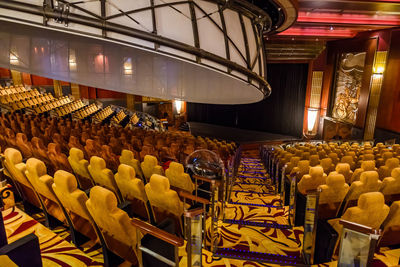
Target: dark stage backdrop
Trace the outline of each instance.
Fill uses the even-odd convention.
[[[243,105],[218,105],[208,104],[188,103],[187,107],[188,121],[193,121],[220,125],[245,129],[262,131],[300,137],[302,134],[305,99],[307,82],[308,64],[268,64],[267,69],[267,79],[272,88],[272,93],[270,97],[258,103]]]

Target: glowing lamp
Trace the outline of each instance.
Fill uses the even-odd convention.
[[[132,70],[132,59],[130,58],[125,58],[123,67],[124,71],[124,74],[127,75],[132,75],[133,71]]]
[[[180,114],[182,110],[183,103],[184,102],[180,100],[176,100],[174,101],[177,114]]]
[[[308,134],[313,134],[313,131],[315,127],[318,115],[318,109],[314,108],[308,108],[307,113],[307,123],[308,121],[307,128]]]

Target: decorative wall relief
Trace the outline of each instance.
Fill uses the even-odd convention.
[[[357,117],[358,105],[362,83],[366,54],[364,51],[360,53],[344,53],[340,55],[340,57],[337,68],[335,84],[335,95],[332,113],[332,117],[346,122],[354,124]]]

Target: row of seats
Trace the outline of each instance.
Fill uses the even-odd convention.
[[[39,103],[35,103],[34,106],[30,106],[30,108],[34,110],[36,113],[37,114],[41,114],[45,112],[49,112],[50,111],[58,108],[71,102],[73,101],[67,96],[63,96],[58,98],[54,98],[51,94],[47,94],[49,95],[48,99]]]
[[[0,96],[0,102],[3,104],[10,104],[17,101],[21,101],[27,99],[40,95],[40,94],[37,89],[31,89],[33,90],[28,90],[20,92],[13,93],[11,94],[7,94]]]
[[[120,110],[112,119],[113,122],[117,124],[118,124],[127,117],[127,116],[123,110]]]
[[[95,122],[99,123],[103,121],[115,112],[113,110],[111,107],[112,106],[107,106],[98,112],[92,117],[92,121]]]
[[[78,110],[73,114],[74,118],[80,119],[84,119],[95,113],[101,109],[94,103],[89,105],[83,108]]]
[[[32,143],[33,136],[43,140],[43,146],[39,144],[41,148],[48,146],[49,143],[55,143],[59,145],[63,153],[67,154],[70,147],[77,147],[84,151],[88,158],[94,155],[101,156],[101,151],[104,147],[104,152],[108,154],[110,158],[115,158],[121,154],[122,149],[127,149],[132,151],[137,159],[143,161],[145,155],[150,154],[154,156],[163,163],[171,160],[183,163],[186,157],[195,150],[200,149],[211,149],[221,156],[222,159],[228,158],[233,152],[234,148],[234,144],[220,142],[216,140],[204,139],[200,137],[196,138],[186,133],[179,133],[146,131],[138,128],[132,129],[122,129],[118,132],[116,127],[110,127],[107,125],[101,125],[87,122],[72,121],[68,119],[37,117],[33,115],[10,114],[6,114],[0,119],[0,123],[4,128],[0,129],[0,133],[3,137],[3,147],[6,142],[8,146],[17,147],[15,137],[18,132],[25,134],[28,140]],[[35,138],[35,146],[38,141]],[[35,149],[40,149],[36,145]]]
[[[19,84],[21,85],[15,85],[17,86],[12,85],[9,87],[2,87],[0,84],[0,96],[12,94],[14,93],[26,91],[26,89],[23,85]]]
[[[120,164],[117,172],[114,176],[111,171],[105,168],[103,159],[96,157],[91,158],[87,170],[94,179],[97,185],[90,188],[90,199],[84,191],[78,188],[77,180],[72,173],[62,170],[57,170],[53,177],[47,174],[45,162],[35,158],[30,158],[24,163],[20,152],[12,148],[7,148],[4,153],[4,164],[7,174],[14,182],[24,188],[23,193],[29,190],[35,194],[30,194],[31,198],[27,197],[34,205],[40,202],[43,210],[58,219],[65,222],[71,227],[95,241],[98,235],[102,235],[109,249],[121,257],[131,262],[135,262],[132,247],[133,242],[137,242],[136,232],[130,221],[129,213],[149,220],[152,215],[156,223],[160,223],[165,217],[172,217],[179,225],[182,221],[182,213],[190,206],[182,201],[176,191],[170,189],[169,180],[164,176],[153,174],[148,184],[144,185],[141,179],[136,178],[134,167],[124,164]],[[124,201],[132,202],[132,208],[128,213],[120,208]],[[140,207],[148,213],[145,217],[140,212]],[[151,209],[147,209],[147,202],[149,202]],[[100,232],[95,232],[94,229],[100,229]],[[66,210],[63,214],[60,210]],[[177,233],[181,235],[182,231]],[[87,227],[91,225],[95,227]]]

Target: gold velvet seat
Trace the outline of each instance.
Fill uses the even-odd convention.
[[[311,155],[309,158],[310,167],[314,167],[318,165],[319,165],[320,161],[319,156],[317,155]]]
[[[25,174],[34,189],[43,203],[43,207],[47,213],[51,215],[60,221],[64,221],[65,219],[62,208],[58,204],[59,202],[53,190],[52,185],[54,182],[54,178],[48,175],[46,166],[43,161],[35,158],[30,158],[26,163],[26,169]]]
[[[184,168],[182,164],[175,162],[171,162],[168,169],[164,172],[169,181],[171,186],[184,190],[190,193],[191,193],[195,190],[195,186],[192,181],[189,175],[190,174],[188,174],[184,172]]]
[[[378,246],[379,247],[385,247],[394,245],[398,245],[400,242],[400,201],[396,201],[391,204],[389,213],[382,225],[383,227],[383,232],[379,241]]]
[[[22,162],[22,154],[17,150],[13,148],[7,148],[4,152],[4,158],[3,165],[5,169],[4,172],[7,176],[11,178],[16,185],[21,191],[22,196],[25,202],[27,201],[37,207],[41,207],[41,205],[37,195],[33,187],[25,175],[26,168],[26,164]]]
[[[383,180],[381,189],[379,190],[385,195],[389,195],[400,194],[400,168],[398,167],[399,168],[394,168],[391,173],[391,177],[387,177]]]
[[[349,189],[349,185],[345,183],[345,179],[343,175],[338,173],[333,172],[331,173],[330,173],[326,179],[326,184],[320,185],[319,187],[321,190],[319,202],[320,204],[337,203],[342,202]]]
[[[131,221],[127,213],[117,207],[118,202],[116,197],[113,192],[105,188],[98,186],[94,186],[90,191],[90,198],[86,201],[86,205],[90,214],[99,230],[98,234],[100,235],[107,248],[122,258],[128,261],[133,265],[137,265],[137,246],[138,238],[136,228],[131,223]]]
[[[120,164],[118,168],[118,173],[115,174],[115,179],[119,188],[123,198],[128,201],[132,202],[132,207],[134,207],[133,212],[137,215],[149,221],[151,217],[150,216],[150,212],[147,206],[148,201],[143,181],[140,179],[136,178],[136,174],[134,168],[128,165],[124,164]]]
[[[54,143],[49,143],[48,148],[48,157],[52,164],[55,168],[57,170],[61,169],[72,173],[72,169],[65,154],[61,152],[61,149],[58,144]]]
[[[303,194],[305,195],[308,190],[311,190],[316,189],[321,185],[326,183],[326,175],[324,172],[322,167],[318,166],[314,167],[310,167],[309,170],[309,174],[307,174],[303,175],[300,181],[297,186],[298,186],[298,191]]]
[[[69,154],[68,161],[75,174],[76,175],[79,182],[79,186],[83,189],[85,190],[91,187],[95,184],[89,172],[88,168],[89,164],[88,162],[84,157],[83,151],[77,148],[71,148]]]
[[[335,167],[333,163],[332,164],[332,159],[330,158],[324,158],[320,160],[320,165],[323,169],[325,173],[325,174],[329,175],[328,174],[335,169]]]
[[[360,181],[356,181],[351,184],[349,192],[349,199],[351,200],[358,199],[361,194],[369,192],[374,192],[379,190],[381,186],[382,182],[379,180],[379,176],[377,172],[375,171],[367,171],[362,173],[360,177]]]
[[[360,176],[363,172],[368,171],[377,171],[377,169],[375,167],[375,161],[371,160],[372,161],[368,160],[369,161],[363,161],[361,164],[361,168],[357,168],[353,173],[351,180],[351,182],[358,181],[360,178]]]
[[[346,163],[349,164],[351,170],[355,170],[356,164],[353,157],[351,156],[343,156],[340,162],[342,163]]]
[[[347,163],[339,163],[336,165],[335,172],[341,174],[345,177],[346,184],[347,183],[351,184],[351,179],[353,175],[353,173],[350,168],[350,165]]]
[[[182,231],[182,225],[181,218],[185,209],[189,207],[189,206],[181,201],[176,191],[170,189],[170,184],[168,178],[157,174],[153,174],[150,179],[149,183],[145,185],[145,190],[151,206],[152,207],[155,221],[159,223],[160,222],[167,217],[171,217],[175,219],[176,225],[180,225],[180,231]]]
[[[86,202],[88,198],[84,191],[78,189],[77,185],[77,181],[73,174],[70,173],[63,170],[58,170],[54,176],[54,182],[52,185],[52,187],[61,204],[66,210],[73,228],[77,231],[96,241],[97,237],[95,231],[92,226],[92,219],[88,210],[86,206]]]
[[[397,158],[390,158],[388,159],[387,159],[384,166],[379,167],[378,171],[379,175],[379,178],[382,180],[387,177],[390,177],[391,173],[393,169],[399,167],[399,159]]]
[[[31,147],[30,143],[27,138],[27,136],[23,133],[17,133],[16,138],[16,144],[18,148],[21,152],[22,153],[24,158],[29,158],[33,156],[32,148]]]
[[[143,162],[141,162],[141,167],[143,174],[146,179],[147,183],[149,181],[150,177],[154,174],[164,175],[164,171],[162,167],[158,165],[158,161],[157,158],[151,155],[146,155],[144,158]]]
[[[119,158],[120,165],[121,164],[125,164],[130,166],[134,168],[136,175],[137,175],[142,179],[144,179],[144,177],[139,160],[135,159],[134,154],[132,151],[124,149],[123,151],[122,149],[121,155]]]
[[[389,213],[389,207],[385,203],[383,194],[379,192],[370,192],[362,194],[359,198],[357,206],[348,208],[343,215],[341,219],[352,222],[367,226],[375,229],[379,229]],[[333,227],[337,232],[340,235],[342,231],[342,225],[339,224],[339,219],[335,219],[330,221],[329,221]]]
[[[301,181],[300,180],[303,176],[304,175],[308,174],[310,169],[309,161],[307,160],[300,160],[297,165],[298,166],[294,167],[290,173],[291,174],[295,174],[296,176],[297,181]]]
[[[89,172],[94,181],[97,185],[100,185],[105,187],[114,192],[118,198],[120,204],[123,200],[117,184],[115,180],[114,175],[110,169],[106,168],[106,164],[105,160],[99,157],[95,156],[94,156],[90,158],[90,163],[88,167]]]

